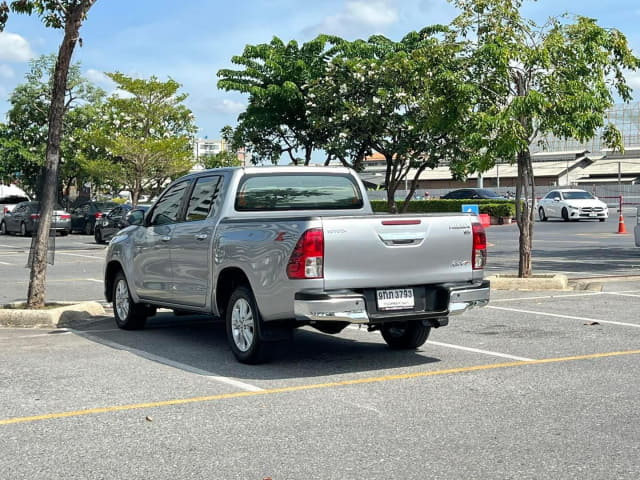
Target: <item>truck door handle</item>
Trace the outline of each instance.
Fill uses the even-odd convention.
[[[167,242],[171,240],[171,237],[169,236],[162,236],[161,239],[163,242]]]
[[[385,244],[389,246],[399,245],[417,245],[423,242],[425,238],[425,234],[420,232],[413,232],[411,233],[379,233],[379,237]]]
[[[199,234],[194,237],[198,240],[204,240],[209,236],[206,234]]]

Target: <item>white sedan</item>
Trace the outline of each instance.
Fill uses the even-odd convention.
[[[585,219],[597,219],[603,223],[609,216],[607,205],[586,191],[577,189],[557,189],[551,191],[543,198],[538,203],[538,213],[541,221],[545,221],[550,218],[561,218],[565,221]]]

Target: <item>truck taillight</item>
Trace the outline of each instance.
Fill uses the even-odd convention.
[[[314,228],[304,232],[298,241],[292,253],[287,266],[287,274],[290,279],[300,279],[323,278],[324,236],[322,229]]]
[[[96,213],[95,214],[95,219],[99,219],[103,217],[103,213],[102,212],[98,212]]]
[[[62,220],[70,220],[71,217],[70,214],[63,214],[58,217]]]
[[[31,214],[29,219],[36,220],[40,218],[40,214]]]
[[[483,269],[485,267],[487,260],[487,244],[485,231],[481,223],[472,222],[473,243],[472,256],[472,268],[475,270]]]

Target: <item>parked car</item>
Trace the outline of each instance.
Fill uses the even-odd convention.
[[[493,191],[489,189],[481,188],[465,188],[451,191],[441,197],[443,199],[488,199],[503,200],[506,198],[500,195]]]
[[[15,185],[4,185],[0,184],[0,222],[6,213],[13,210],[16,204],[30,200],[29,196],[21,189]]]
[[[18,233],[23,236],[27,236],[32,234],[36,231],[39,222],[41,209],[40,202],[35,201],[19,202],[12,211],[6,213],[0,223],[0,233],[4,234],[13,233]],[[55,204],[51,225],[52,229],[64,236],[71,232],[71,216],[59,204]]]
[[[94,231],[94,236],[96,243],[105,243],[109,240],[121,229],[125,228],[131,224],[131,219],[137,219],[133,222],[135,223],[143,219],[145,212],[149,209],[150,205],[139,205],[135,207],[128,204],[124,204],[116,207],[97,220]]]
[[[337,334],[351,323],[363,325],[370,331],[380,331],[390,348],[412,350],[426,343],[430,330],[447,325],[450,317],[489,303],[490,285],[484,278],[487,242],[484,230],[477,218],[463,213],[392,215],[374,215],[364,185],[355,171],[336,167],[250,167],[246,168],[219,168],[191,174],[172,182],[141,220],[120,231],[110,242],[105,256],[104,283],[106,300],[113,303],[116,326],[125,330],[140,329],[159,307],[215,316],[225,320],[230,348],[240,362],[257,363],[267,359],[272,343],[289,339],[294,328],[309,325],[327,334]]]
[[[72,231],[78,231],[88,235],[93,235],[96,223],[96,220],[100,219],[103,215],[119,205],[117,202],[106,202],[85,201],[76,204],[71,210],[71,217]]]
[[[561,218],[565,221],[585,219],[597,219],[603,223],[609,216],[607,205],[586,191],[578,189],[557,189],[551,191],[543,198],[538,203],[538,213],[540,221],[545,221],[551,218]]]

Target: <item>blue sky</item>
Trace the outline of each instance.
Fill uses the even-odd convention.
[[[154,75],[165,81],[169,76],[183,85],[182,91],[189,94],[187,104],[195,114],[200,137],[218,138],[220,130],[226,124],[234,125],[238,114],[243,110],[246,100],[243,96],[218,90],[216,72],[221,68],[233,67],[230,60],[233,55],[241,54],[246,44],[267,43],[275,35],[286,41],[293,39],[304,42],[321,33],[335,34],[347,39],[366,38],[374,34],[383,34],[396,41],[410,31],[435,23],[447,23],[455,16],[456,10],[444,0],[326,0],[320,1],[278,0],[222,2],[207,0],[97,0],[81,30],[84,46],[75,50],[73,61],[81,63],[84,75],[109,92],[113,87],[103,72],[120,71],[129,75],[143,77]],[[24,80],[30,57],[57,52],[61,38],[61,32],[45,28],[38,18],[12,14],[4,32],[0,36],[0,120],[4,120],[11,91]],[[525,2],[523,14],[538,21],[567,12],[596,18],[602,26],[618,28],[627,36],[636,54],[640,56],[640,3],[636,0],[541,0],[537,2]],[[640,101],[640,73],[628,75],[631,86],[636,87],[636,98]]]

